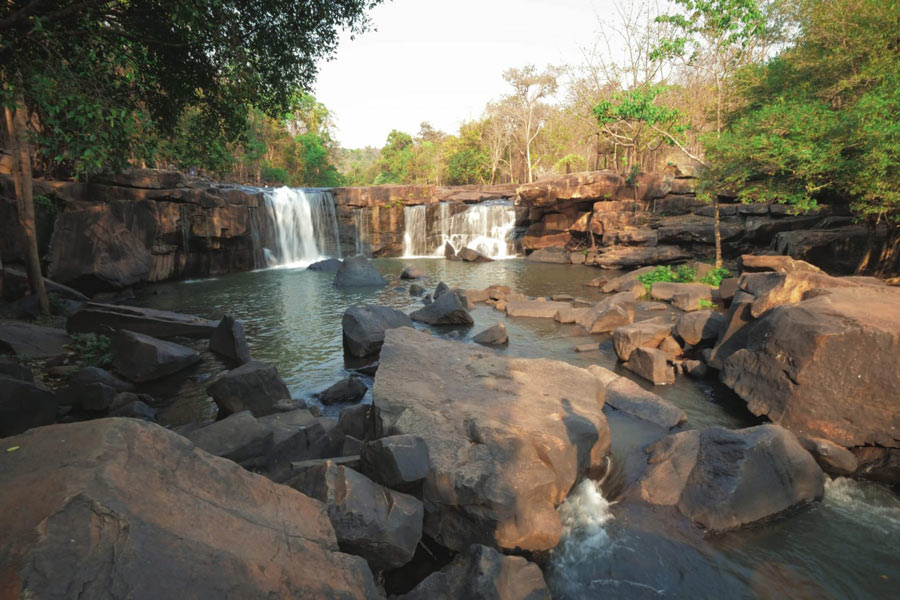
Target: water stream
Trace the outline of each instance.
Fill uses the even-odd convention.
[[[296,188],[282,187],[265,192],[265,202],[271,229],[275,232],[275,248],[267,248],[267,266],[296,267],[306,266],[325,257],[340,257],[339,233],[333,195],[329,190],[307,190]]]
[[[516,256],[515,242],[513,236],[515,225],[515,211],[512,203],[507,201],[490,201],[467,206],[441,203],[431,209],[434,215],[429,223],[429,208],[423,205],[404,207],[405,230],[404,235],[404,257],[409,258],[434,256],[443,257],[445,253],[445,244],[449,244],[456,251],[465,248],[471,248],[495,259],[504,259]]]

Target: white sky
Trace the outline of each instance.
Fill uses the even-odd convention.
[[[581,48],[590,46],[599,28],[597,16],[610,18],[611,0],[395,0],[377,6],[371,13],[374,29],[352,41],[348,35],[343,36],[334,60],[323,64],[313,92],[335,115],[338,142],[345,148],[382,147],[391,128],[416,134],[422,121],[429,121],[435,128],[454,134],[461,122],[480,116],[486,103],[510,91],[501,76],[507,68],[534,64],[541,68],[548,64],[581,64]]]

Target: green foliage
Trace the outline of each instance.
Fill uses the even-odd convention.
[[[67,347],[78,355],[79,365],[83,367],[95,367],[106,368],[112,365],[111,345],[111,341],[109,337],[98,334],[89,333],[85,334],[72,334],[70,337],[72,341]]]
[[[709,299],[703,298],[698,298],[698,310],[710,309],[714,306],[713,302]]]
[[[65,315],[67,308],[63,298],[58,293],[52,292],[47,293],[51,314],[56,315]]]
[[[718,288],[720,285],[723,279],[731,277],[731,272],[727,269],[720,266],[709,271],[702,277],[698,281],[712,287]]]
[[[611,100],[603,100],[593,107],[593,112],[597,120],[601,125],[621,121],[631,121],[644,123],[649,126],[662,126],[677,132],[683,132],[687,127],[678,122],[681,116],[679,110],[655,103],[657,98],[667,90],[666,86],[652,85],[615,93]]]
[[[587,161],[581,156],[576,154],[570,153],[559,159],[554,165],[553,170],[562,174],[566,173],[584,171],[587,166]]]
[[[648,294],[654,282],[667,282],[688,283],[699,282],[714,287],[719,287],[721,280],[730,276],[730,270],[723,268],[713,268],[702,277],[698,278],[697,270],[686,264],[680,264],[673,270],[671,266],[658,266],[653,270],[636,277],[637,281],[644,285]]]
[[[35,206],[35,210],[48,216],[51,221],[55,219],[58,213],[58,208],[54,201],[46,195],[38,195],[33,197],[33,201]]]

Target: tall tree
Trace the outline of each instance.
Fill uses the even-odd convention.
[[[0,5],[0,72],[5,122],[14,151],[16,192],[26,238],[29,281],[45,312],[49,308],[42,287],[33,220],[32,173],[35,146],[49,165],[63,165],[79,177],[105,168],[122,169],[130,157],[139,156],[147,130],[171,131],[187,107],[197,108],[207,134],[227,139],[238,137],[245,128],[247,112],[251,104],[272,115],[285,112],[296,89],[308,86],[317,73],[317,61],[334,53],[339,28],[359,32],[368,26],[366,11],[380,0],[258,0],[251,6],[239,0],[9,0]]]
[[[546,110],[545,100],[554,94],[558,87],[558,70],[552,67],[548,67],[543,71],[538,71],[534,65],[529,65],[519,69],[513,68],[506,71],[503,76],[507,82],[514,90],[510,97],[513,101],[516,109],[516,115],[520,131],[520,142],[525,159],[526,177],[528,183],[533,182],[534,164],[532,160],[532,144],[543,128]]]

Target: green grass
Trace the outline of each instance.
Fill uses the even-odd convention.
[[[715,268],[711,270],[702,277],[698,278],[697,271],[687,264],[680,264],[674,270],[669,266],[657,266],[654,270],[640,275],[636,278],[639,283],[643,284],[648,295],[653,284],[657,282],[668,282],[689,283],[697,282],[718,288],[723,278],[730,277],[730,271],[724,268]]]

